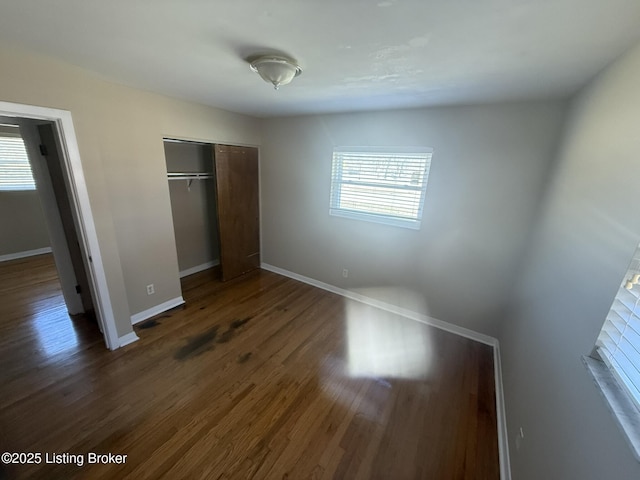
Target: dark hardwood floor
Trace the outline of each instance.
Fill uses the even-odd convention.
[[[50,255],[0,264],[0,452],[41,452],[41,464],[1,466],[0,478],[87,479],[161,478],[254,479],[499,479],[499,469],[492,348],[367,306],[266,271],[256,271],[226,283],[218,283],[208,271],[183,279],[186,305],[136,326],[140,341],[113,352],[107,351],[95,324],[84,318],[68,318]],[[126,455],[126,463],[104,465],[87,463],[88,452]],[[55,454],[73,454],[77,457],[55,457],[72,463],[44,463]]]

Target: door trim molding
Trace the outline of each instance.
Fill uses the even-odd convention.
[[[107,348],[114,350],[121,346],[117,331],[111,299],[104,268],[101,252],[85,179],[71,112],[66,110],[0,101],[0,115],[52,121],[56,124],[60,138],[62,150],[62,159],[65,173],[69,178],[70,192],[73,202],[73,207],[78,217],[80,229],[78,236],[84,247],[84,252],[91,257],[91,261],[87,261],[89,268],[89,279],[93,285],[96,297],[94,307],[102,328]]]
[[[119,346],[122,347],[126,346],[139,340],[139,338],[134,331],[129,333],[119,338]]]

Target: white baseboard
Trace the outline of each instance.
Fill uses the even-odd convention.
[[[162,303],[151,308],[135,314],[131,316],[131,320],[132,326],[147,319],[164,312],[172,308],[174,308],[185,303],[183,297],[181,296]]]
[[[217,261],[212,261],[201,264],[181,271],[179,273],[180,278],[182,278],[211,268],[220,264],[219,260],[215,260]]]
[[[488,345],[493,346],[497,343],[497,339],[493,337],[462,327],[430,317],[424,314],[366,296],[359,293],[344,289],[268,264],[262,263],[261,268],[308,284],[337,294],[347,298],[379,308],[383,310],[403,316],[429,325]]]
[[[140,339],[139,338],[134,331],[129,333],[121,337],[119,337],[119,347],[123,347],[136,341]]]
[[[430,317],[424,314],[366,296],[359,293],[340,288],[263,262],[261,268],[337,294],[350,299],[361,302],[440,329],[493,347],[494,357],[494,370],[498,439],[501,480],[511,480],[510,464],[503,388],[501,362],[498,340],[493,337],[462,327]]]
[[[19,252],[8,254],[0,255],[0,262],[3,262],[33,256],[39,255],[47,253],[51,253],[52,251],[51,247],[45,247],[43,248],[37,249]]]

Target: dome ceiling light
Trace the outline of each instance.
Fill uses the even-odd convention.
[[[275,90],[278,90],[280,86],[289,84],[294,78],[302,73],[301,67],[293,60],[282,56],[270,55],[265,55],[253,59],[250,63],[250,68],[261,76],[265,81],[274,85]]]

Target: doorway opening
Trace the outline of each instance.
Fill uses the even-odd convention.
[[[72,315],[81,314],[95,320],[95,328],[99,329],[108,349],[115,349],[121,346],[117,333],[98,242],[70,112],[62,110],[4,102],[0,102],[0,116],[5,120],[1,123],[18,125],[25,144],[47,222],[47,227],[61,288],[68,313]]]

